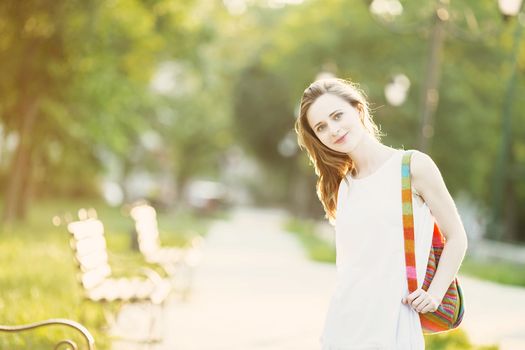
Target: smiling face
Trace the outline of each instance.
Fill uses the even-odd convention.
[[[332,150],[348,154],[354,150],[367,132],[362,122],[361,112],[344,99],[334,94],[326,93],[316,99],[307,111],[307,117],[308,123],[320,141],[326,146]]]

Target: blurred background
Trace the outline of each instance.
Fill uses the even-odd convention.
[[[293,128],[301,95],[307,84],[320,77],[337,76],[358,82],[369,98],[375,119],[385,134],[383,143],[397,148],[418,149],[429,154],[437,164],[458,207],[470,240],[470,273],[501,282],[525,286],[525,84],[523,76],[525,68],[525,16],[521,0],[450,1],[350,0],[1,0],[0,5],[0,195],[1,216],[0,247],[0,323],[19,323],[53,316],[44,304],[51,299],[55,312],[84,321],[107,346],[101,313],[82,308],[64,224],[82,207],[94,207],[105,224],[109,248],[132,254],[126,205],[145,198],[157,209],[165,243],[177,245],[197,233],[205,237],[209,225],[219,218],[227,221],[231,208],[243,207],[279,208],[289,214],[288,230],[311,238],[305,245],[315,260],[333,261],[333,234],[326,225],[322,207],[315,193],[316,175],[304,152],[299,149]],[[52,296],[63,295],[61,304]],[[4,339],[5,345],[20,342]]]

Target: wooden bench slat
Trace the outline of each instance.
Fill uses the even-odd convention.
[[[105,279],[111,275],[111,270],[110,266],[106,263],[88,271],[83,273],[81,278],[83,286],[87,289],[91,289],[96,286],[102,283]]]
[[[88,219],[86,220],[76,221],[68,224],[68,229],[74,236],[76,240],[80,240],[86,237],[90,237],[97,234],[99,235],[103,235],[104,231],[103,225],[101,221],[94,219]]]
[[[95,252],[106,252],[106,242],[103,236],[96,235],[91,237],[80,240],[75,243],[75,247],[77,256],[83,256],[91,254]]]
[[[156,304],[161,303],[169,295],[171,288],[169,282],[164,281],[161,283],[156,285],[152,282],[148,280],[128,279],[106,279],[104,282],[88,291],[91,299],[96,300],[112,301],[119,300],[129,301],[132,300],[148,300]]]
[[[81,266],[82,271],[86,272],[108,262],[108,255],[106,251],[95,251],[91,253],[83,256],[77,255],[77,259]]]

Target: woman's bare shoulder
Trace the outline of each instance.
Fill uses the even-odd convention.
[[[412,180],[412,184],[417,191],[424,196],[425,192],[433,190],[440,186],[443,181],[441,174],[438,167],[432,158],[427,154],[421,151],[415,150],[412,155],[410,170]]]

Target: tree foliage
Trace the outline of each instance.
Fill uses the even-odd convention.
[[[173,115],[180,105],[167,102],[153,92],[149,84],[158,64],[167,60],[183,60],[190,66],[197,64],[199,58],[195,53],[195,48],[210,39],[210,27],[197,22],[193,10],[200,4],[195,1],[177,2],[161,0],[151,1],[128,0],[110,1],[57,1],[32,0],[28,1],[5,1],[0,4],[0,26],[2,30],[2,42],[0,46],[0,61],[2,68],[2,80],[0,84],[0,111],[4,145],[11,139],[11,148],[2,147],[2,190],[5,194],[4,219],[8,221],[23,218],[29,197],[45,194],[78,194],[95,192],[104,164],[99,155],[101,151],[112,153],[125,164],[132,162],[134,155],[130,153],[138,143],[141,133],[156,127],[164,130],[166,126],[158,122],[158,112],[162,103]],[[178,139],[168,139],[164,141],[179,150]]]
[[[370,13],[366,2],[351,3],[343,0],[329,0],[321,2],[312,0],[282,9],[271,26],[261,28],[265,40],[252,62],[262,62],[261,70],[269,72],[279,80],[275,85],[287,86],[288,109],[297,104],[303,89],[323,70],[359,82],[371,102],[376,120],[387,135],[383,141],[393,147],[417,148],[420,123],[421,91],[423,84],[435,3],[431,1],[421,3],[403,2],[404,13],[393,21],[382,21]],[[482,2],[465,4],[454,2],[448,8],[450,20],[446,24],[447,34],[442,54],[439,104],[435,115],[434,134],[429,152],[440,168],[452,195],[464,192],[490,209],[493,204],[492,184],[495,174],[494,167],[501,141],[502,104],[510,71],[509,57],[516,21],[503,22],[496,3]],[[523,174],[523,128],[519,127],[525,116],[522,112],[524,100],[518,97],[524,90],[523,74],[525,55],[522,51],[518,63],[518,86],[513,103],[513,128],[510,171],[507,184],[509,193],[506,209],[506,239],[525,239],[519,232],[518,223],[525,199],[519,174]],[[382,91],[393,75],[402,72],[410,78],[411,86],[407,101],[400,107],[389,106]],[[275,133],[284,133],[286,126],[268,120]],[[261,90],[260,100],[272,99],[274,91]],[[262,16],[274,16],[269,12],[254,8],[251,12]],[[303,170],[303,176],[312,177],[312,169]],[[290,190],[289,195],[299,198],[291,186],[284,186]],[[311,193],[311,200],[315,201],[313,188],[303,188]],[[268,151],[259,146],[261,153]]]
[[[28,197],[45,193],[92,194],[106,168],[99,154],[110,152],[122,163],[121,181],[133,167],[169,170],[182,188],[187,179],[199,173],[219,174],[222,156],[232,142],[242,144],[260,163],[267,176],[259,187],[269,183],[275,188],[270,196],[278,197],[305,214],[319,215],[322,209],[315,196],[315,176],[303,153],[285,154],[278,149],[293,133],[293,124],[302,90],[323,70],[360,83],[372,106],[374,117],[387,135],[383,141],[395,147],[417,148],[423,87],[436,3],[401,1],[404,13],[390,20],[370,14],[369,1],[309,0],[293,5],[280,1],[255,0],[239,2],[149,0],[83,1],[6,0],[0,3],[0,61],[2,69],[0,84],[0,114],[2,126],[0,173],[6,218],[21,216]],[[448,18],[440,68],[439,104],[435,114],[434,133],[429,153],[437,163],[453,196],[463,192],[488,209],[493,206],[496,159],[501,146],[503,105],[512,67],[510,57],[517,20],[502,21],[496,2],[449,3]],[[506,224],[506,239],[523,239],[525,183],[521,180],[525,170],[524,99],[524,82],[525,50],[520,51],[517,67],[517,86],[512,104],[512,131],[503,216],[498,219]],[[397,108],[388,104],[384,96],[384,86],[399,72],[408,76],[411,82],[407,101]],[[150,82],[164,64],[175,66],[174,86],[168,93],[155,91]],[[160,149],[146,150],[141,145],[144,132],[158,133],[162,140]]]

